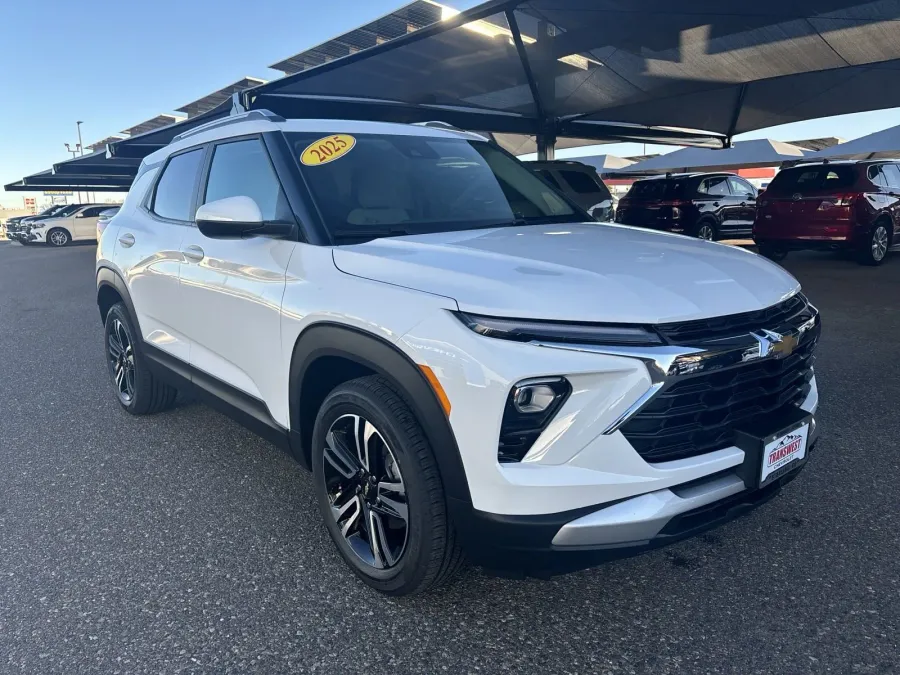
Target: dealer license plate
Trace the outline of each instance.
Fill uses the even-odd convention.
[[[805,458],[810,424],[806,424],[784,435],[779,437],[765,445],[762,455],[762,462],[760,482],[760,487],[764,486],[780,477],[791,470]]]

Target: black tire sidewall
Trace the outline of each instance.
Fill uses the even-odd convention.
[[[701,239],[707,241],[716,241],[719,235],[718,224],[711,218],[707,217],[698,221],[695,227],[694,234],[695,238],[700,238],[699,236],[701,229],[705,226],[712,228],[713,235],[709,240]]]
[[[431,540],[429,534],[433,524],[423,475],[407,434],[385,405],[375,396],[351,382],[334,390],[322,404],[314,426],[311,455],[317,500],[328,531],[344,559],[358,576],[370,586],[384,593],[402,594],[417,587],[426,573],[432,551],[426,546]],[[323,462],[326,433],[336,419],[345,414],[361,415],[373,424],[388,444],[399,466],[405,486],[409,512],[408,537],[405,551],[399,563],[388,570],[377,570],[360,560],[345,541],[331,513],[331,508],[325,488]]]
[[[108,350],[108,340],[112,323],[116,318],[123,324],[134,353],[135,361],[135,392],[130,403],[126,404],[116,390],[116,398],[122,408],[131,413],[136,413],[143,403],[140,399],[141,393],[144,389],[143,380],[147,375],[146,367],[134,328],[124,304],[118,303],[111,308],[107,314],[104,327],[104,355],[111,382],[115,388],[115,377]]]
[[[860,263],[869,266],[877,266],[882,264],[888,256],[889,251],[892,243],[891,228],[883,223],[876,223],[867,234],[865,241],[858,253]],[[886,231],[887,235],[887,249],[884,255],[880,260],[876,260],[872,254],[872,245],[874,240],[875,234],[879,227],[883,227]]]

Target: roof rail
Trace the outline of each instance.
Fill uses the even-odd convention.
[[[206,123],[185,131],[177,135],[172,139],[171,143],[177,142],[192,135],[215,128],[249,120],[263,120],[273,122],[285,122],[284,118],[267,110],[253,110],[247,112],[229,115],[228,117],[223,118]]]

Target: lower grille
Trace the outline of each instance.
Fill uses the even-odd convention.
[[[795,351],[787,358],[756,361],[725,370],[714,371],[675,381],[663,389],[621,427],[621,432],[647,462],[662,462],[690,457],[721,449],[733,444],[735,428],[801,403],[810,391],[818,329],[807,333]]]

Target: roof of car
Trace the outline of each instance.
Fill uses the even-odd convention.
[[[442,123],[413,124],[351,120],[323,119],[286,119],[264,111],[253,111],[204,124],[175,137],[170,144],[147,156],[145,160],[149,165],[162,160],[172,153],[185,148],[213,141],[237,136],[274,131],[291,132],[318,132],[324,135],[340,133],[355,134],[405,135],[487,141],[485,137],[476,133],[460,130]]]
[[[841,159],[829,160],[831,159],[803,161],[784,168],[793,168],[819,166],[837,165],[839,166],[866,165],[880,163],[893,163],[900,162],[900,159],[883,159],[866,159],[862,160],[846,159]]]
[[[699,172],[677,173],[670,173],[639,178],[636,182],[655,180],[678,180],[691,178],[702,177],[727,176],[738,176],[734,172]]]

